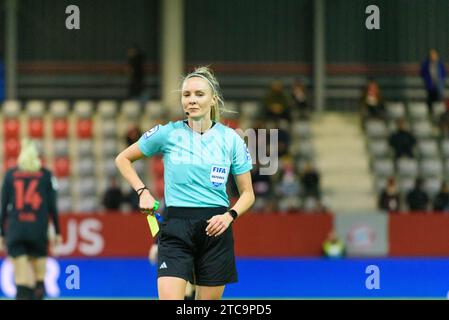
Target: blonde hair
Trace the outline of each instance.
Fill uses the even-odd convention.
[[[20,171],[35,172],[40,170],[42,165],[41,166],[41,161],[39,157],[38,150],[36,144],[31,140],[27,139],[23,139],[21,143],[21,150],[17,161],[18,167]]]
[[[219,84],[212,70],[207,66],[202,66],[195,68],[195,70],[187,75],[183,80],[183,83],[188,79],[192,77],[198,77],[202,78],[207,81],[212,90],[213,94],[216,98],[216,103],[212,106],[211,111],[211,120],[218,122],[220,121],[220,117],[221,113],[226,112],[231,112],[235,113],[236,112],[225,109],[225,105],[224,101]]]

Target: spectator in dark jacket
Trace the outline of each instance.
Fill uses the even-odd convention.
[[[449,210],[449,187],[447,183],[443,182],[441,186],[441,190],[440,191],[436,196],[434,200],[433,206],[433,210],[443,212],[443,211],[448,212]]]
[[[304,189],[304,198],[311,197],[312,197],[319,201],[321,197],[320,186],[320,177],[318,172],[317,171],[309,161],[305,166],[303,172],[301,176],[301,181],[303,185]]]
[[[398,128],[397,131],[390,136],[389,141],[390,146],[394,149],[395,161],[402,157],[414,158],[413,150],[416,143],[416,139],[413,134],[409,132],[409,131],[406,127],[404,119],[400,119],[397,124]]]
[[[378,202],[379,209],[384,210],[388,212],[398,212],[400,209],[400,198],[399,194],[397,190],[396,182],[394,177],[389,177],[391,178],[388,178],[387,184],[385,188],[382,192],[379,199],[379,204]]]
[[[116,180],[113,177],[110,182],[110,184],[105,192],[103,200],[103,204],[106,209],[109,210],[119,210],[123,200],[123,195],[121,190],[117,184]]]
[[[429,202],[429,198],[425,191],[422,190],[422,186],[423,182],[421,178],[417,178],[416,181],[414,189],[411,190],[407,195],[406,199],[408,207],[410,211],[427,211]]]

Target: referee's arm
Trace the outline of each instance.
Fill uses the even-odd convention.
[[[242,174],[234,175],[235,179],[238,190],[240,195],[238,200],[235,204],[231,209],[235,210],[239,216],[249,210],[254,203],[255,197],[252,184],[251,173],[250,171]]]
[[[137,173],[132,165],[133,162],[144,157],[144,155],[138,146],[138,143],[136,142],[121,152],[115,159],[115,163],[121,174],[125,178],[135,191],[145,187],[145,185]],[[154,197],[151,195],[149,189],[143,191],[139,198],[139,206],[141,211],[145,212],[153,209],[155,201]]]
[[[248,172],[234,175],[239,192],[240,196],[238,200],[235,204],[231,209],[236,211],[238,216],[240,216],[244,213],[254,204],[255,198],[252,186],[251,175],[249,170]],[[234,219],[230,212],[228,211],[223,214],[215,216],[208,220],[208,225],[206,228],[206,234],[210,236],[218,236],[224,233],[225,231],[230,225],[234,220]]]

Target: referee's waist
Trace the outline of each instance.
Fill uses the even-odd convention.
[[[222,214],[226,212],[228,208],[223,206],[219,207],[178,207],[168,206],[166,212],[167,218],[195,219],[207,219],[215,215]]]

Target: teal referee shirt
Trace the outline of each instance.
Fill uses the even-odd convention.
[[[165,184],[164,189],[166,206],[187,207],[208,207],[229,206],[229,201],[226,192],[226,184],[229,173],[236,175],[246,173],[252,169],[252,160],[245,142],[234,130],[219,123],[215,124],[203,134],[193,131],[183,120],[162,125],[158,125],[143,134],[138,141],[138,146],[142,153],[147,157],[157,154],[163,154]]]

